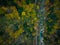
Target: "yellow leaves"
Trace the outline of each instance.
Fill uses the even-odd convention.
[[[22,14],[22,16],[25,16],[26,14],[27,13],[23,11]]]
[[[32,33],[33,36],[36,36],[36,33]]]
[[[32,3],[31,3],[28,5],[32,8],[34,8],[35,5]]]
[[[30,12],[32,11],[32,8],[28,5],[25,6],[25,11]]]
[[[25,21],[26,19],[29,19],[28,21],[30,21],[28,22],[29,24],[28,25],[30,25],[32,23],[32,24],[35,24],[36,21],[39,19],[36,17],[36,12],[34,8],[35,8],[34,6],[36,6],[34,4],[28,4],[28,5],[26,5],[23,7],[24,8],[24,11],[22,12],[22,22],[23,22],[23,19]],[[13,22],[14,25],[17,21],[20,21],[21,19],[15,6],[10,6],[10,7],[7,7],[5,8],[3,7],[4,10],[7,10],[8,8],[11,9],[12,11],[11,13],[5,14],[6,17],[7,17],[7,19],[13,20],[13,21],[10,22]],[[11,29],[11,28],[7,29],[7,31],[12,38],[18,38],[24,31],[22,26],[21,28],[19,27],[19,29],[18,30],[16,30],[16,32],[13,32],[13,29]],[[31,27],[30,30],[31,30],[31,32],[32,32],[34,27]],[[35,33],[32,33],[33,36],[35,35]],[[37,9],[39,9],[39,6],[37,6]],[[30,16],[31,16],[31,20],[30,20]],[[17,1],[17,0],[14,0]],[[25,17],[27,17],[25,18]],[[16,20],[16,22],[15,21]],[[30,23],[30,22],[32,22]],[[20,4],[20,3],[19,4]],[[26,12],[25,12],[26,11]],[[14,19],[14,20],[13,19]],[[19,23],[19,22],[18,22]],[[19,25],[20,26],[20,25]],[[37,28],[36,28],[37,29]]]
[[[18,12],[15,6],[9,8],[11,8],[12,11],[13,9],[12,15],[16,18],[20,17],[19,16]]]
[[[38,6],[37,4],[36,9],[39,9],[39,5]]]
[[[10,9],[15,10],[13,11],[17,10],[15,6],[10,6]]]
[[[35,21],[38,20],[36,16],[34,19]]]
[[[6,17],[11,20],[12,19],[20,20],[20,18],[17,10],[15,6],[11,6],[9,7],[12,11],[12,13],[5,14]],[[9,8],[7,7],[6,7],[7,9]]]
[[[21,28],[14,33],[13,31],[8,33],[11,35],[10,36],[14,38],[17,38],[25,31]]]
[[[20,29],[15,32],[14,34],[15,36],[14,37],[16,38],[21,35],[24,31],[21,27]]]
[[[34,23],[34,24],[38,24],[39,19],[36,17],[33,19]]]
[[[6,9],[8,8],[3,6],[2,8],[4,11],[8,10]]]
[[[56,15],[60,20],[60,10],[56,10],[54,11]]]
[[[9,19],[13,19],[14,17],[14,15],[12,14],[6,14],[5,16]]]
[[[13,30],[8,27],[6,30],[6,32],[8,32],[11,37],[14,38],[18,38],[24,31],[22,27],[20,28],[19,26],[19,29],[14,32],[13,31]]]
[[[28,11],[30,7],[28,6],[30,5],[25,5],[25,7],[24,7],[26,11]]]
[[[33,10],[30,8],[29,7],[28,12],[31,12]]]
[[[30,12],[33,10],[34,6],[34,4],[28,4],[30,5],[25,5],[24,7],[25,11]]]
[[[46,0],[45,4],[49,4],[49,0]]]
[[[34,19],[36,17],[36,13],[35,10],[32,10],[31,17]]]
[[[18,20],[20,20],[20,17],[18,15]]]
[[[53,26],[55,30],[56,29],[58,28],[58,24],[56,24]]]
[[[60,10],[57,10],[56,8],[55,13],[60,14]]]

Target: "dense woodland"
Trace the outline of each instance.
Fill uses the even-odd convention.
[[[35,33],[38,32],[39,32],[39,27],[38,29],[39,21],[40,21],[39,18],[40,15],[36,14],[39,12],[37,12],[40,8],[40,2],[42,1],[38,0],[35,2],[35,0],[0,0],[0,45],[37,45],[35,44],[36,42],[36,41],[35,37],[40,35]],[[45,3],[45,11],[46,9],[45,13],[46,19],[45,20],[45,24],[44,22],[45,26],[45,29],[43,34],[44,40],[45,45],[60,45],[60,0],[46,0]],[[39,38],[38,41],[39,43]]]

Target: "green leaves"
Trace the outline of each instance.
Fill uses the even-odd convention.
[[[50,4],[51,5],[47,8],[49,9],[49,14],[47,15],[46,24],[46,29],[44,35],[44,41],[46,45],[52,45],[52,44],[55,45],[60,45],[60,43],[58,43],[60,40],[58,36],[59,35],[59,31],[57,35],[57,32],[58,30],[56,29],[59,29],[59,19],[60,15],[59,17],[59,11],[57,11],[56,7],[58,7],[58,5],[59,1],[57,0],[58,1],[54,0],[52,2],[52,0],[48,0],[48,3],[50,1],[49,5]],[[46,43],[47,43],[48,44],[46,44]]]

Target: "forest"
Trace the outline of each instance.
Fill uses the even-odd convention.
[[[60,45],[60,0],[0,0],[0,45]],[[41,40],[43,37],[43,41],[41,44]],[[43,29],[44,30],[41,29],[42,27]]]

